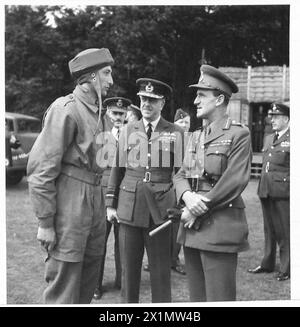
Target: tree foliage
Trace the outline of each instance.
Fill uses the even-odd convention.
[[[187,86],[199,79],[199,66],[204,62],[216,66],[234,66],[238,67],[266,65],[289,65],[289,5],[278,5],[274,6],[87,6],[82,8],[61,6],[6,6],[5,56],[6,62],[6,110],[33,114],[40,117],[49,104],[57,97],[72,91],[73,85],[68,69],[68,61],[78,52],[90,47],[108,47],[116,62],[113,70],[114,86],[109,96],[117,95],[126,96],[138,103],[135,80],[140,77],[150,77],[160,79],[172,85],[174,90],[174,97],[165,110],[164,115],[171,120],[177,107],[192,108],[193,95],[188,90]],[[50,16],[55,17],[55,24],[49,24]]]

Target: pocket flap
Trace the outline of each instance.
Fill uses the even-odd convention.
[[[134,179],[128,178],[124,178],[120,186],[120,190],[126,191],[129,192],[135,192],[136,190],[137,181]]]

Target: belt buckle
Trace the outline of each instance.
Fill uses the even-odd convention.
[[[143,182],[150,182],[151,180],[151,172],[147,172],[146,171],[145,176],[143,180]]]

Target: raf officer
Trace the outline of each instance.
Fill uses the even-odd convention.
[[[202,65],[200,69],[201,75],[198,83],[190,86],[196,88],[197,92],[194,103],[197,108],[197,117],[203,119],[204,125],[202,129],[194,132],[190,139],[182,167],[174,177],[177,199],[185,205],[178,234],[178,242],[183,244],[187,276],[191,301],[232,301],[236,299],[236,283],[237,253],[248,249],[248,229],[244,209],[244,204],[241,195],[250,178],[251,149],[250,134],[248,129],[240,124],[234,123],[226,113],[229,100],[232,94],[238,92],[238,87],[229,77],[214,67],[207,65]]]
[[[108,220],[117,219],[120,223],[119,237],[122,267],[122,288],[121,293],[124,302],[131,303],[139,302],[139,293],[144,246],[147,252],[150,269],[150,274],[152,297],[152,302],[171,302],[170,269],[170,226],[151,238],[148,233],[162,223],[167,215],[167,209],[175,206],[175,194],[172,184],[172,176],[173,170],[176,165],[176,157],[180,157],[182,129],[168,122],[161,117],[161,112],[165,104],[167,97],[170,97],[172,90],[170,86],[160,81],[148,78],[141,78],[136,81],[139,88],[140,105],[142,116],[142,120],[126,125],[122,130],[116,158],[116,163],[112,169],[109,181],[106,197],[107,214]]]
[[[69,61],[69,69],[77,84],[72,94],[57,99],[47,110],[42,131],[38,137],[30,153],[27,170],[30,195],[39,224],[37,238],[47,252],[45,278],[47,285],[43,295],[44,302],[49,304],[76,303],[90,303],[94,292],[99,274],[100,259],[104,252],[106,227],[104,200],[101,188],[101,178],[103,170],[96,162],[96,156],[98,148],[96,137],[107,128],[101,113],[101,98],[106,95],[108,90],[113,83],[111,67],[114,61],[108,49],[104,48],[98,49],[94,48],[82,51]]]
[[[106,132],[104,147],[102,148],[104,161],[100,159],[102,163],[105,162],[107,163],[102,176],[101,185],[103,192],[103,196],[105,197],[109,177],[112,166],[115,153],[119,139],[120,131],[124,123],[127,112],[127,108],[131,105],[131,100],[121,97],[115,97],[111,98],[104,99],[103,105],[106,109],[106,115],[111,120],[112,126],[111,130]],[[114,228],[114,247],[115,267],[116,271],[114,287],[120,290],[121,286],[121,266],[119,246],[119,225],[116,221],[112,223],[107,221],[106,227],[105,248],[104,254],[101,258],[100,274],[99,275],[98,284],[93,298],[97,300],[102,297],[103,291],[102,284],[104,271],[106,251],[106,245],[113,224]],[[104,159],[106,154],[107,160]]]
[[[288,106],[278,103],[273,103],[271,113],[272,128],[276,132],[268,136],[263,151],[263,160],[262,171],[258,189],[258,195],[261,201],[264,221],[265,244],[264,251],[264,256],[260,265],[253,269],[247,270],[251,273],[263,273],[273,272],[275,268],[276,258],[276,245],[278,244],[279,248],[280,264],[279,272],[276,276],[278,281],[283,281],[290,278],[290,177],[290,134],[289,121],[290,111]]]

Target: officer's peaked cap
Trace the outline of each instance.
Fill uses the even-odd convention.
[[[161,99],[170,96],[173,90],[172,89],[169,85],[161,81],[149,78],[141,78],[136,81],[136,82],[139,88],[139,93],[138,91],[137,95],[154,98],[159,99]]]
[[[283,104],[279,103],[272,103],[271,107],[271,111],[270,114],[273,115],[282,115],[290,117],[290,108],[287,106]]]
[[[193,88],[212,90],[217,90],[228,95],[230,98],[232,94],[232,93],[236,93],[238,92],[238,88],[234,81],[229,77],[218,69],[212,66],[208,65],[202,65],[200,68],[200,76],[199,80],[197,84],[190,85],[189,87],[195,87]]]
[[[112,110],[121,111],[127,110],[127,107],[131,105],[133,103],[129,99],[121,97],[111,97],[113,98],[108,98],[104,100],[103,105],[104,107],[109,108]]]
[[[91,48],[83,51],[77,54],[74,58],[69,61],[69,68],[71,75],[77,78],[83,74],[97,70],[98,70],[104,67],[113,65],[114,61],[110,52],[107,48],[100,48],[102,49],[95,48]]]

